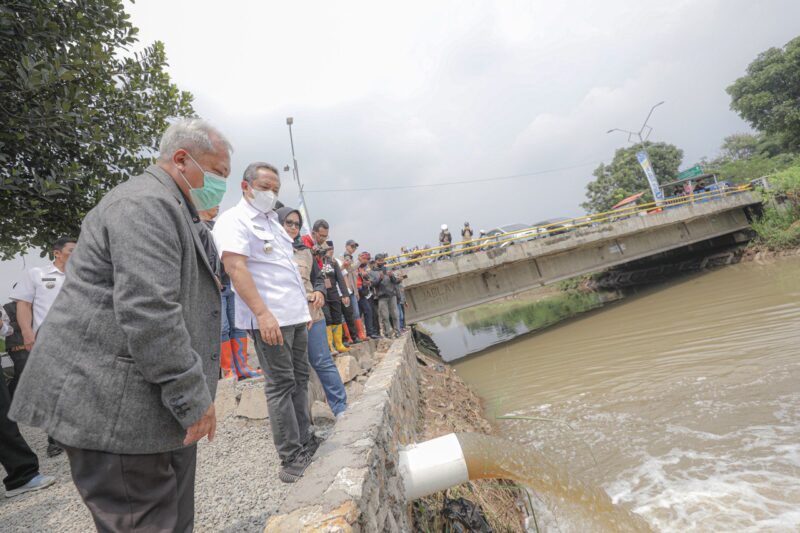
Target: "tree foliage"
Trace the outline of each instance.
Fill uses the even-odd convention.
[[[44,248],[60,235],[78,235],[81,220],[109,189],[148,165],[169,117],[193,115],[191,94],[179,90],[169,79],[163,43],[157,42],[134,54],[130,49],[137,41],[137,30],[131,23],[121,0],[10,0],[0,5],[0,202],[0,257],[6,259],[33,246]]]
[[[645,175],[636,157],[636,153],[642,148],[638,145],[625,148],[621,148],[616,151],[612,162],[606,165],[602,163],[592,172],[596,179],[587,184],[587,200],[581,206],[589,212],[603,212],[608,210],[615,204],[628,196],[641,191],[646,191],[644,197],[646,201],[654,201]],[[655,173],[660,182],[666,182],[675,177],[683,159],[683,151],[673,145],[665,143],[645,143]]]
[[[746,133],[732,134],[725,138],[721,147],[719,156],[711,161],[704,160],[700,163],[706,171],[716,173],[719,178],[736,184],[748,182],[759,177],[766,176],[790,167],[800,162],[797,155],[781,151],[780,143],[775,137],[759,133],[752,134]]]
[[[735,111],[754,128],[762,132],[779,137],[784,147],[791,151],[798,151],[800,147],[800,37],[796,37],[782,48],[771,48],[760,54],[747,68],[747,72],[726,89],[732,99],[731,108]]]

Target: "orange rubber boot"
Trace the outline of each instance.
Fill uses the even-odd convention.
[[[232,359],[233,355],[231,343],[230,341],[223,341],[220,346],[220,364],[222,376],[222,379],[226,379],[234,376],[234,373],[232,369]]]
[[[367,340],[366,331],[365,333],[365,328],[362,318],[361,320],[360,318],[355,320],[355,321],[357,332],[358,339],[362,341],[366,341]]]
[[[233,347],[233,365],[239,379],[244,379],[254,377],[262,374],[262,369],[254,369],[249,366],[247,362],[247,344],[248,338],[245,336],[230,340]]]
[[[348,326],[346,322],[343,322],[342,324],[344,335],[344,340],[350,344],[353,344],[353,338],[350,333]]]

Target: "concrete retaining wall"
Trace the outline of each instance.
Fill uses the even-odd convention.
[[[269,518],[265,532],[311,531],[350,532],[410,531],[410,518],[397,468],[398,448],[415,440],[419,396],[418,373],[411,335],[406,334],[391,345],[383,358],[372,371],[364,385],[363,393],[351,403],[343,418],[337,422],[332,433],[319,449],[313,462],[301,480],[291,488],[278,513]]]

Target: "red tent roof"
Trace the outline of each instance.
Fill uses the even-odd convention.
[[[616,204],[611,208],[613,210],[631,203],[640,198],[644,195],[644,191],[642,191],[626,198],[622,200]]]

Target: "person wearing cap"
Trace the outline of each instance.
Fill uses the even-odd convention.
[[[371,273],[372,283],[376,288],[380,321],[384,336],[390,338],[399,336],[399,330],[400,326],[398,314],[397,295],[396,285],[399,283],[399,279],[393,271],[387,269],[385,265],[386,254],[378,254],[376,257],[376,269]]]
[[[349,351],[349,345],[361,342],[356,336],[356,328],[353,307],[354,298],[353,291],[347,271],[344,265],[344,259],[335,257],[335,250],[333,241],[328,240],[326,244],[328,245],[328,258],[338,265],[344,283],[344,287],[339,289],[339,295],[342,299],[341,309],[343,318],[342,326],[343,344]]]
[[[452,236],[448,229],[448,226],[445,224],[441,224],[441,230],[439,236],[439,244],[443,247],[439,253],[445,254],[449,254],[451,249],[450,246],[452,242]],[[442,258],[445,256],[443,254]]]
[[[468,221],[466,221],[461,231],[462,241],[470,241],[473,237],[474,233]],[[467,248],[471,247],[474,243],[466,243],[462,245],[462,248]],[[471,252],[466,252],[469,253]]]

